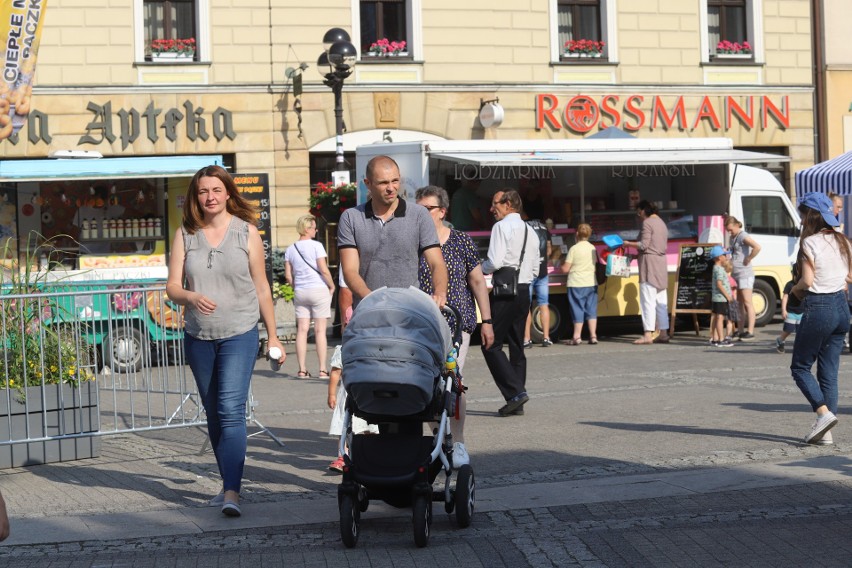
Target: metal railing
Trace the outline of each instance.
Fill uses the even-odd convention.
[[[0,294],[0,465],[21,465],[14,452],[25,453],[25,463],[43,463],[50,460],[51,442],[61,451],[62,444],[75,444],[81,439],[121,433],[135,433],[181,427],[207,425],[197,388],[184,356],[182,308],[169,301],[162,283],[92,282],[60,282],[28,290],[26,294]],[[281,444],[254,416],[255,401],[250,394],[245,417]],[[34,457],[27,450],[3,448],[22,444],[38,448],[39,455]]]

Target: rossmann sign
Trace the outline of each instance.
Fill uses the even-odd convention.
[[[538,94],[536,98],[536,129],[568,130],[582,135],[593,130],[614,126],[630,131],[649,129],[692,131],[706,123],[715,131],[726,131],[738,126],[749,129],[775,127],[786,130],[790,125],[790,113],[788,96],[773,98],[767,95],[756,96],[713,96],[694,97],[699,103],[695,106],[687,106],[684,96],[666,97],[668,103],[660,96],[634,94],[628,95],[609,94],[598,96],[583,95],[569,96],[558,96],[554,94]]]

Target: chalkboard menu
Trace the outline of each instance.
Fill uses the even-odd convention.
[[[680,246],[675,295],[675,304],[673,312],[692,313],[712,313],[712,297],[713,281],[712,272],[714,263],[710,256],[710,250],[715,245],[703,243],[688,243]]]
[[[268,175],[264,174],[234,174],[233,178],[239,192],[258,212],[257,227],[260,234],[264,249],[264,262],[268,280],[272,283],[271,240],[271,230],[270,205]]]

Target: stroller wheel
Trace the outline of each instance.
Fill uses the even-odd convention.
[[[359,534],[358,527],[360,516],[359,507],[356,507],[355,499],[350,495],[342,495],[340,501],[340,528],[342,540],[344,544],[347,548],[352,548],[356,546]]]
[[[456,519],[460,527],[464,528],[470,526],[475,502],[475,483],[473,471],[471,465],[464,465],[458,470],[456,487],[454,497],[456,509]]]
[[[366,490],[362,486],[359,491],[359,508],[362,513],[367,511],[369,506],[369,497]]]
[[[413,505],[413,527],[415,544],[419,547],[425,547],[428,543],[431,522],[432,520],[432,503],[430,495],[419,495],[415,497]]]

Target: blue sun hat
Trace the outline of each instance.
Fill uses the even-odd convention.
[[[832,200],[826,194],[815,192],[804,194],[799,202],[799,206],[804,206],[817,211],[821,214],[824,220],[829,226],[834,227],[840,226],[840,223],[834,213]]]
[[[720,245],[716,245],[711,248],[709,255],[711,260],[714,260],[720,256],[724,256],[730,253]]]

